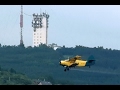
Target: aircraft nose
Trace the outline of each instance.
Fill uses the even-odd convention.
[[[61,66],[61,61],[59,63]]]

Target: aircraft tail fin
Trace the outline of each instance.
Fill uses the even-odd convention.
[[[93,55],[91,55],[88,59],[87,61],[88,65],[92,65],[95,64],[95,59]]]
[[[95,60],[94,56],[92,54],[90,57],[89,55],[88,61]]]

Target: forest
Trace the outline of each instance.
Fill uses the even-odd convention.
[[[16,72],[13,68],[8,69],[4,69],[0,67],[0,85],[34,85],[34,81],[33,80],[29,78],[25,75],[21,73]]]
[[[120,55],[120,50],[114,50],[106,48],[104,48],[101,46],[96,47],[92,48],[79,45],[77,45],[74,47],[69,48],[65,46],[62,46],[62,47],[55,50],[51,47],[48,46],[44,44],[39,45],[39,47],[30,47],[32,46],[25,47],[17,46],[1,45],[0,43],[0,65],[1,67],[6,69],[11,68],[18,72],[25,74],[25,75],[31,79],[38,79],[42,80],[45,79],[49,81],[53,84],[66,84],[71,85],[69,84],[76,85],[99,85],[103,84],[107,85],[114,84],[120,84]],[[68,57],[72,57],[76,55],[78,55],[82,56],[82,59],[87,60],[90,55],[93,55],[96,61],[95,65],[94,65],[90,68],[86,67],[71,69],[70,71],[66,72],[64,72],[64,67],[63,67],[59,65],[59,61],[62,59],[67,59]]]

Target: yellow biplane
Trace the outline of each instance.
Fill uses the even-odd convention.
[[[90,69],[90,66],[95,64],[95,59],[94,58],[92,59],[91,60],[89,56],[88,60],[83,60],[82,61],[81,56],[78,55],[76,56],[75,57],[64,60],[62,60],[58,63],[62,66],[65,67],[64,71],[66,71],[70,69],[68,68],[77,67],[75,66],[79,67],[83,67],[88,66]]]

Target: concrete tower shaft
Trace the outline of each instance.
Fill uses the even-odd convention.
[[[32,26],[33,28],[33,48],[35,46],[39,46],[41,44],[46,44],[47,46],[47,40],[48,36],[47,32],[48,28],[48,21],[49,15],[48,14],[43,12],[43,13],[39,15],[37,14],[33,14]]]

